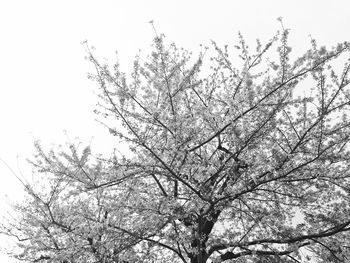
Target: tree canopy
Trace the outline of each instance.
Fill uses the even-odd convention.
[[[101,63],[87,46],[88,58],[96,68],[96,72],[88,76],[99,85],[99,103],[95,111],[117,141],[125,141],[130,148],[129,154],[115,153],[109,158],[91,153],[90,147],[72,144],[66,149],[53,149],[47,152],[37,143],[35,157],[31,160],[34,170],[45,184],[42,188],[26,184],[27,200],[15,207],[20,216],[2,225],[2,232],[18,238],[21,251],[15,257],[31,262],[79,263],[84,262],[118,263],[147,262],[177,263],[234,262],[300,262],[311,256],[321,262],[344,262],[350,260],[350,173],[349,147],[350,135],[349,42],[343,42],[331,48],[320,46],[312,38],[310,48],[298,58],[292,59],[287,30],[282,29],[266,45],[257,41],[256,48],[251,49],[240,34],[237,45],[221,47],[213,41],[211,48],[203,47],[197,57],[173,44],[167,45],[163,35],[157,35],[153,42],[153,50],[147,58],[136,56],[130,77],[121,71],[118,62],[113,65]]]

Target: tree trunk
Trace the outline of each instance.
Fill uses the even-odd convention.
[[[192,260],[189,262],[194,263],[206,263],[207,259],[207,256],[205,250],[203,251],[201,251],[201,253],[190,258]]]
[[[195,232],[199,236],[195,237],[195,233],[192,234],[194,234],[194,238],[191,244],[192,248],[197,251],[197,253],[190,256],[191,263],[206,263],[208,258],[208,256],[206,250],[206,243],[213,228],[215,223],[220,215],[221,211],[217,211],[213,210],[208,214],[211,219],[211,220],[206,219],[209,218],[204,216],[199,216],[199,218],[197,218],[197,222],[198,226],[197,230]]]
[[[202,259],[198,257],[193,257],[195,258],[191,258],[191,263],[206,263],[207,259]]]

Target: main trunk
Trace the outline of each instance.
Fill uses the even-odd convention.
[[[193,263],[206,263],[207,259],[206,257],[202,257],[201,255],[197,255],[199,256],[192,257],[190,262]]]
[[[193,253],[190,257],[191,263],[206,263],[208,258],[208,255],[206,249],[206,243],[213,228],[215,223],[217,220],[219,216],[221,211],[217,211],[213,210],[206,215],[200,216],[197,220],[198,228],[194,231],[193,236],[194,238],[191,244],[192,249],[197,253]],[[208,220],[209,217],[212,220]]]
[[[198,238],[197,238],[192,241],[191,246],[195,251],[196,252],[192,254],[190,258],[191,259],[191,263],[205,263],[207,260],[206,246],[205,244],[206,240],[201,240]]]

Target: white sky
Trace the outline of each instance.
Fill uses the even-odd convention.
[[[64,143],[66,138],[63,131],[66,130],[70,138],[79,137],[85,142],[94,137],[95,150],[101,151],[109,145],[105,139],[108,135],[104,128],[94,121],[95,117],[92,112],[97,101],[93,92],[98,88],[95,84],[86,79],[86,73],[94,70],[84,58],[85,54],[81,42],[87,40],[97,48],[97,53],[113,62],[114,52],[118,50],[119,58],[125,69],[129,69],[137,51],[148,49],[154,35],[152,27],[148,22],[153,19],[158,31],[166,34],[167,40],[192,51],[198,51],[199,44],[209,44],[210,38],[221,44],[234,44],[238,30],[242,32],[246,39],[252,41],[256,39],[267,40],[281,27],[275,18],[282,16],[286,27],[292,29],[290,37],[292,45],[298,50],[308,48],[310,33],[320,44],[334,45],[338,42],[350,40],[350,0],[290,0],[236,0],[198,1],[182,0],[170,1],[165,0],[91,1],[87,0],[53,1],[0,0],[0,157],[19,174],[18,167],[25,169],[25,158],[31,156],[33,139],[41,139],[46,145]],[[0,162],[0,208],[4,211],[6,207],[6,200],[22,196],[20,185],[5,165]],[[5,256],[0,256],[0,262],[12,262]]]

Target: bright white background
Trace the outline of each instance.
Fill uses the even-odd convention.
[[[39,138],[46,145],[63,143],[68,138],[65,134],[64,129],[72,141],[76,136],[87,142],[91,139],[97,152],[109,148],[108,133],[96,121],[92,112],[97,101],[94,92],[98,89],[95,84],[86,79],[86,73],[94,70],[84,58],[85,54],[81,41],[87,40],[97,48],[97,54],[114,62],[116,49],[124,69],[131,69],[132,60],[139,49],[144,50],[148,49],[155,34],[148,21],[153,20],[158,31],[165,33],[168,41],[195,52],[199,50],[199,44],[209,45],[211,38],[222,45],[233,43],[237,40],[237,31],[241,31],[252,44],[256,37],[267,41],[281,27],[275,18],[282,16],[286,27],[291,29],[291,44],[299,51],[308,47],[310,33],[321,44],[330,46],[342,41],[350,41],[350,0],[290,0],[240,0],[194,1],[186,0],[108,1],[104,0],[94,1],[71,1],[0,0],[0,158],[4,161],[19,175],[19,167],[25,176],[30,176],[30,172],[26,167],[25,160],[33,151],[32,142]],[[0,207],[3,214],[8,208],[8,203],[12,200],[19,200],[23,195],[21,185],[6,166],[0,160]],[[8,258],[0,252],[0,262],[13,262]],[[8,242],[5,238],[0,238],[0,247]]]

